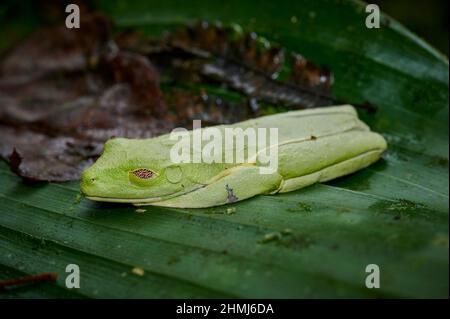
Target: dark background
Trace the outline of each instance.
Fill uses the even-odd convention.
[[[449,0],[369,0],[365,2],[378,4],[381,10],[400,22],[412,31],[424,39],[438,49],[447,56],[449,55],[449,24],[448,20]],[[54,0],[37,0],[33,1],[23,0],[5,0],[0,2],[0,25],[5,22],[9,22],[25,12],[32,16],[36,14],[36,8],[48,7],[48,5],[60,1]],[[84,2],[89,3],[89,1]]]
[[[378,4],[381,10],[403,24],[412,31],[424,39],[438,49],[447,56],[449,56],[449,0],[374,0],[367,2]]]

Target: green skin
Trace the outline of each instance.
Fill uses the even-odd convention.
[[[367,125],[360,121],[354,108],[348,105],[330,107],[288,112],[263,117],[227,126],[216,126],[221,130],[228,127],[278,128],[278,170],[270,174],[261,174],[259,169],[262,165],[258,160],[258,155],[253,162],[244,164],[232,163],[173,163],[170,159],[170,150],[177,141],[170,140],[169,134],[149,139],[136,139],[114,138],[106,142],[103,153],[93,166],[82,172],[81,190],[90,200],[109,202],[131,203],[135,205],[151,205],[186,208],[212,207],[246,199],[259,194],[272,194],[293,191],[318,182],[323,182],[352,173],[368,166],[378,160],[381,154],[387,147],[385,139],[380,135],[370,131]],[[143,179],[132,173],[139,169],[151,170],[154,174],[151,178]]]

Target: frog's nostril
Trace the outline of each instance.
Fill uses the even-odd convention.
[[[84,172],[82,176],[82,181],[87,185],[92,185],[94,183],[98,180],[98,176],[94,175],[91,171],[88,170]]]
[[[99,181],[99,177],[97,176],[90,176],[89,179],[89,184],[95,184]]]
[[[95,192],[96,186],[98,182],[98,176],[94,175],[91,171],[85,171],[82,176],[81,186],[81,190],[84,194],[89,196],[89,195],[93,196]]]

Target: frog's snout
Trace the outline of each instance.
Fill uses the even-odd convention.
[[[88,196],[94,196],[93,191],[99,179],[98,175],[90,169],[87,169],[82,173],[80,186],[81,190],[82,193]]]

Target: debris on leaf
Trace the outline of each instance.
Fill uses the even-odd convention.
[[[297,205],[297,207],[292,208],[288,208],[287,211],[292,212],[301,212],[308,213],[312,212],[312,208],[311,205],[307,204],[303,202],[299,202]]]
[[[265,234],[263,238],[259,242],[262,244],[273,243],[279,246],[294,249],[307,249],[310,245],[314,243],[314,240],[308,236],[301,234],[295,234],[291,229],[287,228],[281,231],[273,232]]]
[[[235,213],[236,212],[236,208],[234,207],[230,208],[227,208],[226,213],[226,214],[230,215]]]
[[[371,205],[370,208],[379,213],[393,215],[394,220],[399,220],[403,218],[401,217],[412,218],[421,217],[427,219],[435,218],[435,214],[434,214],[432,209],[425,205],[421,203],[414,202],[406,199],[396,199],[394,200],[381,200]]]
[[[263,238],[260,242],[262,243],[266,243],[278,240],[280,240],[282,236],[283,235],[279,232],[271,232],[273,233],[269,233],[265,234]]]
[[[56,282],[57,278],[57,273],[51,272],[53,273],[46,273],[35,275],[26,276],[18,278],[4,280],[0,282],[0,291],[8,287],[13,287],[22,285],[27,284],[39,282]]]
[[[145,273],[144,269],[140,267],[135,267],[130,271],[134,274],[138,276],[143,276]]]

